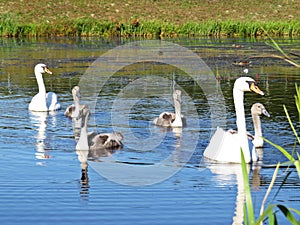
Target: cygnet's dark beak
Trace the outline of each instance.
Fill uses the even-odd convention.
[[[264,114],[265,116],[270,117],[270,115],[267,111],[266,109],[262,109],[263,116]]]

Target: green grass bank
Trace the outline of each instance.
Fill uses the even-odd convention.
[[[131,36],[148,37],[201,36],[229,36],[250,37],[263,36],[267,33],[272,36],[300,36],[300,5],[298,0],[267,0],[263,1],[257,0],[248,1],[242,0],[235,1],[221,0],[120,0],[113,1],[103,0],[96,0],[92,1],[84,0],[53,1],[35,0],[28,1],[22,0],[13,0],[8,2],[0,1],[0,36],[14,37],[27,36],[117,36],[129,37]]]

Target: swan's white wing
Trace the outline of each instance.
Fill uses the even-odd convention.
[[[41,111],[45,112],[49,110],[48,109],[45,103],[45,96],[39,93],[35,95],[32,99],[29,105],[28,109],[32,111]]]
[[[221,128],[218,127],[215,133],[212,137],[209,144],[205,150],[204,153],[204,157],[205,157],[212,160],[220,162],[233,163],[240,163],[241,161],[241,156],[240,152],[241,148],[241,138],[239,134],[237,133],[232,133],[232,131],[225,131]]]
[[[47,107],[49,110],[50,111],[57,110],[61,109],[61,106],[59,102],[58,104],[58,99],[56,93],[52,92],[48,92],[46,98],[46,103]]]
[[[69,106],[68,106],[64,113],[64,115],[68,117],[72,117],[73,113],[75,110],[75,105],[73,104]]]
[[[226,132],[221,128],[218,127],[216,131],[212,137],[208,146],[207,147],[204,152],[204,157],[208,158],[209,159],[218,161],[220,152],[222,150],[223,140]]]

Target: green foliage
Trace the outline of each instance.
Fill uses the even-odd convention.
[[[244,223],[249,225],[260,224],[265,220],[268,219],[270,225],[274,225],[277,224],[277,211],[280,211],[291,224],[296,225],[300,225],[293,213],[300,215],[300,211],[296,209],[292,208],[287,208],[286,206],[279,204],[269,204],[265,211],[264,206],[267,198],[272,188],[274,183],[277,176],[278,170],[282,164],[278,163],[274,172],[272,180],[269,186],[261,206],[260,214],[259,218],[255,221],[254,214],[254,208],[252,203],[251,192],[249,184],[249,180],[246,165],[244,158],[243,152],[241,150],[242,165],[243,177],[244,181],[245,191],[246,200],[244,208]],[[264,140],[279,150],[289,161],[283,164],[294,165],[297,171],[300,180],[300,159],[299,154],[294,152],[290,153],[285,149],[278,145],[273,143],[270,141],[264,138]],[[285,106],[284,105],[284,110],[293,132],[296,138],[296,142],[300,145],[300,140],[298,135]],[[296,89],[295,102],[300,116],[300,90],[296,83]]]
[[[284,60],[294,66],[298,68],[300,68],[300,63],[297,62],[293,59],[287,54],[284,51],[276,42],[271,36],[270,38],[270,35],[265,30],[263,31],[267,33],[266,34],[271,41],[271,43],[266,42],[266,44],[270,46],[275,48],[276,50],[280,52],[282,56],[276,55],[270,55],[273,57],[279,58]],[[297,103],[296,105],[298,106]],[[299,60],[299,57],[298,58]]]
[[[157,20],[147,20],[133,24],[132,21],[120,22],[103,21],[90,18],[85,18],[73,19],[65,18],[57,22],[43,21],[39,23],[23,23],[22,20],[10,13],[5,13],[1,15],[0,22],[0,36],[7,36],[11,37],[22,36],[122,36],[126,37],[130,36],[149,37],[155,37],[159,36],[163,37],[182,36],[221,36],[232,37],[236,36],[245,37],[253,37],[265,35],[267,33],[272,36],[280,36],[287,35],[291,36],[296,35],[300,35],[300,21],[288,22],[267,22],[267,23],[251,21],[252,22],[243,22],[227,20],[223,21],[218,21],[214,20],[202,22],[187,22],[181,25],[178,25],[171,22],[164,22]]]
[[[300,177],[300,161],[299,153],[295,153],[294,151],[290,154],[289,152],[280,146],[266,139],[263,139],[267,142],[279,150],[279,151],[290,161],[286,163],[293,164],[296,168],[298,173],[299,179]],[[292,130],[295,136],[296,140],[296,141],[300,146],[300,139],[298,134],[295,128],[287,110],[285,106],[285,104],[283,107]],[[296,88],[295,103],[297,107],[298,111],[299,116],[300,114],[299,100],[300,98],[300,91],[296,83]]]
[[[18,25],[11,13],[5,13],[1,15],[0,20],[0,35],[3,36],[11,36],[15,35],[18,31]]]
[[[244,218],[245,225],[246,224],[254,224],[255,222],[254,208],[253,205],[252,201],[251,192],[248,175],[248,172],[242,149],[241,148],[241,153],[242,171],[244,183],[244,188],[246,199],[244,211],[245,211]]]
[[[295,98],[296,106],[298,111],[299,117],[299,122],[300,120],[300,86],[299,88],[297,84],[295,84],[296,92]]]
[[[244,225],[258,225],[263,223],[267,218],[270,225],[277,225],[277,216],[278,210],[283,213],[286,219],[293,225],[300,225],[293,213],[300,215],[300,211],[296,209],[292,208],[287,208],[286,206],[279,204],[268,204],[268,206],[264,211],[263,208],[266,199],[272,188],[276,178],[278,170],[280,166],[280,162],[276,167],[273,177],[268,189],[261,207],[260,216],[255,221],[254,207],[252,201],[251,190],[249,181],[247,168],[242,150],[241,151],[241,161],[242,171],[244,183],[245,198],[244,211]],[[300,177],[300,172],[299,175]]]

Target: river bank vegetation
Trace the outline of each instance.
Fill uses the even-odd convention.
[[[13,1],[0,3],[0,36],[14,37],[25,36],[92,36],[153,37],[196,36],[254,37],[263,36],[267,33],[272,36],[300,36],[300,5],[294,0],[268,0],[264,1],[252,0],[250,6],[248,1],[243,0],[230,2],[219,0],[163,0],[159,1],[155,0],[144,1],[132,0],[118,0],[114,1],[102,0],[89,1],[83,0],[56,1],[54,2],[33,0],[29,2],[21,0],[11,0]]]

